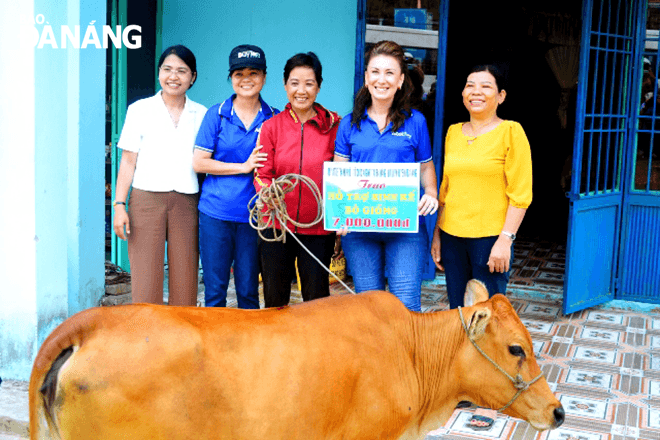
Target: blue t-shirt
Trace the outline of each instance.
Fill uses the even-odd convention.
[[[379,132],[377,123],[365,113],[359,130],[351,121],[352,115],[348,115],[342,119],[339,126],[335,144],[335,154],[352,162],[367,163],[424,163],[432,160],[432,149],[426,121],[422,113],[416,110],[412,110],[412,114],[404,120],[403,124],[396,132],[392,132],[392,126],[391,121],[383,132]]]
[[[233,95],[222,103],[212,106],[207,112],[203,120],[196,139],[195,148],[212,153],[212,158],[225,163],[244,163],[248,158],[255,147],[260,129],[263,122],[280,112],[268,105],[260,98],[261,108],[248,130],[233,110],[233,99],[237,95]],[[216,175],[208,174],[202,186],[199,204],[199,211],[215,219],[247,223],[249,218],[248,203],[256,193],[253,183],[253,173],[232,175]]]
[[[342,119],[339,126],[335,144],[335,154],[340,157],[347,158],[350,162],[369,163],[425,163],[432,160],[432,148],[425,118],[421,112],[413,109],[411,115],[405,119],[403,124],[396,132],[392,132],[392,123],[390,122],[381,134],[378,128],[378,124],[365,112],[359,129],[351,122],[352,114],[349,114]],[[425,224],[424,216],[420,216],[420,228]],[[424,193],[424,189],[420,188],[420,198]]]

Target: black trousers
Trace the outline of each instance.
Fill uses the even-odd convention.
[[[309,301],[315,299],[329,296],[329,273],[303,249],[291,235],[287,233],[286,243],[278,242],[269,242],[262,239],[259,240],[259,250],[265,307],[279,307],[289,305],[292,282],[295,278],[295,260],[298,259],[298,271],[300,276],[303,301]],[[327,235],[311,235],[295,234],[305,247],[328,268],[333,254],[336,234],[332,233]],[[262,232],[265,237],[273,239],[273,230],[267,230]]]

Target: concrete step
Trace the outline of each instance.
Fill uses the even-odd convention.
[[[0,385],[0,440],[16,439],[21,438],[29,438],[28,430],[29,422],[28,391],[28,382],[8,380],[3,380]]]

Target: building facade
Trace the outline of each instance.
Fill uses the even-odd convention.
[[[474,64],[495,63],[506,71],[508,96],[500,116],[521,122],[532,144],[535,198],[520,233],[567,243],[564,312],[569,313],[613,298],[660,303],[660,147],[654,148],[660,132],[656,119],[658,88],[660,10],[656,1],[618,0],[477,2],[372,0],[211,2],[174,0],[110,1],[69,0],[58,4],[36,0],[9,4],[0,18],[2,67],[0,73],[5,89],[0,114],[0,190],[2,194],[0,288],[0,378],[27,379],[38,347],[53,328],[74,313],[97,304],[104,291],[104,262],[107,257],[127,267],[123,244],[106,235],[106,185],[112,191],[113,168],[118,161],[114,150],[127,104],[156,92],[156,60],[166,46],[185,43],[197,56],[199,77],[189,96],[208,107],[231,95],[227,61],[230,48],[242,43],[257,44],[267,52],[268,72],[263,97],[278,109],[286,104],[281,75],[285,60],[297,52],[315,51],[323,64],[324,81],[318,101],[343,115],[351,111],[353,94],[363,81],[363,50],[380,39],[394,39],[408,50],[411,66],[424,73],[422,98],[434,145],[434,161],[441,172],[443,140],[447,125],[467,119],[460,96],[467,70]],[[125,34],[130,25],[141,26]]]

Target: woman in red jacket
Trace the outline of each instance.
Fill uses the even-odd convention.
[[[289,102],[283,111],[263,124],[258,142],[261,146],[261,152],[267,154],[267,159],[255,175],[255,186],[258,192],[263,186],[269,186],[274,179],[289,173],[303,175],[312,179],[321,190],[322,186],[323,162],[333,160],[335,139],[340,118],[337,114],[326,109],[315,101],[322,82],[322,66],[314,52],[296,54],[288,60],[284,69],[284,85]],[[264,291],[265,307],[276,307],[288,305],[290,298],[291,282],[295,274],[295,261],[297,257],[302,290],[303,301],[329,296],[329,274],[290,236],[285,242],[260,240],[259,250]],[[298,227],[289,222],[287,227],[325,266],[329,266],[334,252],[335,233],[324,230],[321,222],[307,228]],[[317,215],[318,203],[311,190],[302,182],[285,196],[288,217],[299,223],[312,223]],[[275,233],[271,228],[263,231],[264,238],[272,239]],[[282,225],[276,224],[276,228],[280,229]]]

